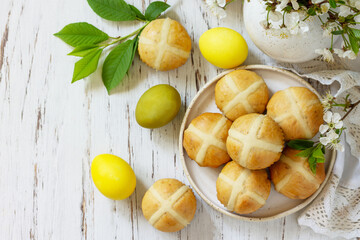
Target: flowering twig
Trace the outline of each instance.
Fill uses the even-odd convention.
[[[355,102],[357,103],[351,104],[349,112],[348,110],[347,113],[343,116],[342,120],[343,120],[349,115],[352,110],[356,108],[356,106],[360,104],[360,99],[359,101]]]
[[[340,138],[344,130],[346,129],[343,124],[343,120],[349,115],[351,111],[357,107],[360,103],[360,100],[354,103],[352,103],[348,95],[343,99],[343,103],[338,102],[329,92],[321,100],[324,110],[324,118],[325,124],[322,124],[319,129],[320,135],[319,141],[303,140],[302,139],[294,140],[287,142],[288,146],[298,150],[302,150],[297,156],[308,158],[309,165],[311,170],[315,175],[316,171],[317,163],[321,163],[324,162],[325,158],[324,156],[326,149],[336,150],[340,151],[344,151],[344,146],[340,142]],[[346,113],[342,118],[339,113],[333,113],[331,110],[336,107],[341,107]]]
[[[346,0],[263,0],[267,12],[266,16],[266,20],[261,21],[261,25],[266,29],[276,29],[278,28],[286,30],[291,34],[295,35],[299,33],[304,33],[310,30],[307,21],[308,17],[317,16],[324,30],[323,35],[325,37],[331,37],[331,44],[329,48],[318,49],[314,52],[322,56],[322,59],[328,62],[333,62],[334,60],[333,54],[337,54],[339,57],[344,58],[355,59],[360,49],[360,30],[356,28],[360,21],[360,1]],[[343,41],[343,46],[340,48],[334,48],[334,36],[342,37]],[[324,14],[328,14],[325,21]],[[279,19],[279,14],[283,16]]]

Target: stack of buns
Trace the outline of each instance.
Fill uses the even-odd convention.
[[[266,168],[269,168],[270,178],[278,192],[290,198],[297,199],[304,199],[312,195],[319,187],[325,178],[324,163],[318,163],[316,175],[311,172],[307,159],[296,156],[299,151],[285,147],[285,141],[296,139],[309,139],[315,136],[323,120],[323,107],[316,94],[304,87],[292,87],[277,92],[269,99],[269,94],[267,86],[263,78],[254,72],[246,70],[235,70],[220,79],[217,83],[215,89],[215,103],[223,114],[217,113],[204,113],[192,120],[190,124],[184,133],[183,145],[189,157],[202,167],[211,167],[215,168],[226,163],[217,179],[216,186],[218,200],[229,210],[241,214],[251,213],[264,206],[270,193],[271,185]],[[266,108],[267,114],[263,115]]]

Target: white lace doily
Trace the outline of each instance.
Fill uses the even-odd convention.
[[[316,232],[332,237],[354,238],[360,236],[360,164],[359,159],[351,155],[349,150],[350,146],[345,143],[345,152],[339,153],[332,173],[326,186],[316,199],[301,213],[298,219],[298,225],[310,227]]]
[[[360,205],[360,188],[354,189],[347,188],[339,185],[340,179],[334,174],[332,174],[327,185],[313,203],[302,213],[298,219],[298,223],[302,226],[306,226],[311,228],[316,232],[332,237],[354,238],[360,236],[360,221],[359,217]]]
[[[316,232],[332,237],[341,237],[349,239],[351,238],[360,237],[360,106],[352,111],[344,121],[346,128],[345,132],[346,139],[345,148],[345,152],[337,154],[337,157],[333,172],[326,186],[316,199],[301,213],[298,219],[299,225],[309,227]],[[352,71],[340,70],[345,68],[344,64],[338,61],[337,64],[329,65],[319,60],[315,60],[306,63],[294,65],[279,63],[271,63],[273,65],[285,68],[294,72],[305,78],[314,79],[325,85],[330,85],[333,94],[339,99],[344,97],[349,93],[354,103],[360,99],[360,73]],[[344,114],[340,109],[339,113]],[[357,70],[360,71],[360,65]]]

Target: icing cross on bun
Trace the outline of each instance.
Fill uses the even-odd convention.
[[[141,60],[151,67],[157,70],[165,71],[177,68],[185,63],[190,55],[191,47],[191,39],[184,27],[176,21],[169,18],[164,19],[158,19],[151,22],[143,30],[139,37],[139,43],[138,50]]]
[[[223,164],[229,161],[230,157],[227,152],[225,143],[228,135],[228,131],[232,123],[232,122],[219,113],[203,113],[191,121],[189,127],[185,130],[184,135],[183,145],[187,153],[190,158],[196,161],[199,166],[218,167]]]
[[[253,171],[242,167],[233,161],[231,161],[224,166],[216,182],[217,196],[220,202],[229,210],[241,214],[247,214],[256,211],[264,205],[270,193],[271,185],[266,170],[259,170]]]
[[[323,122],[323,108],[321,103],[316,94],[304,87],[289,87],[291,88],[276,92],[271,98],[267,106],[267,115],[274,119],[274,121],[278,123],[283,130],[286,140],[301,139],[310,139],[316,135],[320,126]]]
[[[218,81],[215,88],[215,100],[216,104],[226,117],[233,121],[243,115],[250,113],[263,113],[269,98],[268,90],[267,86],[262,78],[254,72],[246,70],[236,70],[227,74]]]
[[[142,210],[145,217],[149,222],[152,225],[157,229],[164,232],[174,232],[182,229],[189,224],[195,215],[196,207],[196,199],[191,189],[176,179],[161,179],[156,181],[145,194],[142,201]]]
[[[307,158],[296,156],[300,151],[286,147],[279,161],[270,167],[271,179],[273,182],[277,191],[290,198],[295,199],[303,199],[307,198],[313,194],[319,187],[325,178],[325,174],[324,163],[317,163],[316,174],[312,173]]]
[[[249,169],[263,169],[268,167],[279,159],[284,146],[284,138],[283,133],[279,125],[266,115],[252,113],[239,117],[232,125],[228,133],[228,137],[226,143],[228,153],[233,160],[242,166]]]

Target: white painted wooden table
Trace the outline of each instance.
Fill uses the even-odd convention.
[[[138,22],[115,23],[101,19],[90,8],[85,0],[1,0],[0,9],[0,216],[0,239],[326,239],[310,230],[299,228],[296,221],[297,214],[278,220],[264,223],[252,223],[235,220],[216,212],[197,196],[198,204],[196,215],[190,226],[177,233],[163,233],[156,230],[146,221],[141,212],[141,200],[147,188],[158,179],[167,177],[176,178],[188,184],[178,157],[178,136],[181,121],[187,106],[199,88],[221,71],[204,60],[200,54],[197,42],[201,34],[209,28],[220,26],[230,27],[242,33],[248,42],[250,49],[247,64],[272,62],[270,58],[266,57],[252,44],[242,26],[240,1],[232,5],[225,20],[219,21],[209,13],[201,0],[179,0],[166,15],[181,22],[188,31],[193,41],[193,51],[187,63],[177,70],[166,72],[157,72],[149,68],[136,57],[128,76],[119,87],[108,96],[100,78],[100,71],[83,81],[70,85],[75,58],[65,55],[72,49],[51,35],[70,22],[84,21],[91,23],[113,36],[122,35],[137,27]],[[93,158],[100,153],[112,153],[126,159],[132,166],[137,176],[137,189],[129,199],[121,201],[112,201],[102,196],[94,186],[90,174],[90,165]],[[163,128],[152,130],[143,129],[135,122],[134,111],[138,99],[146,89],[160,83],[167,83],[177,88],[182,97],[182,108],[175,120]],[[148,0],[128,0],[141,9],[148,5]]]

